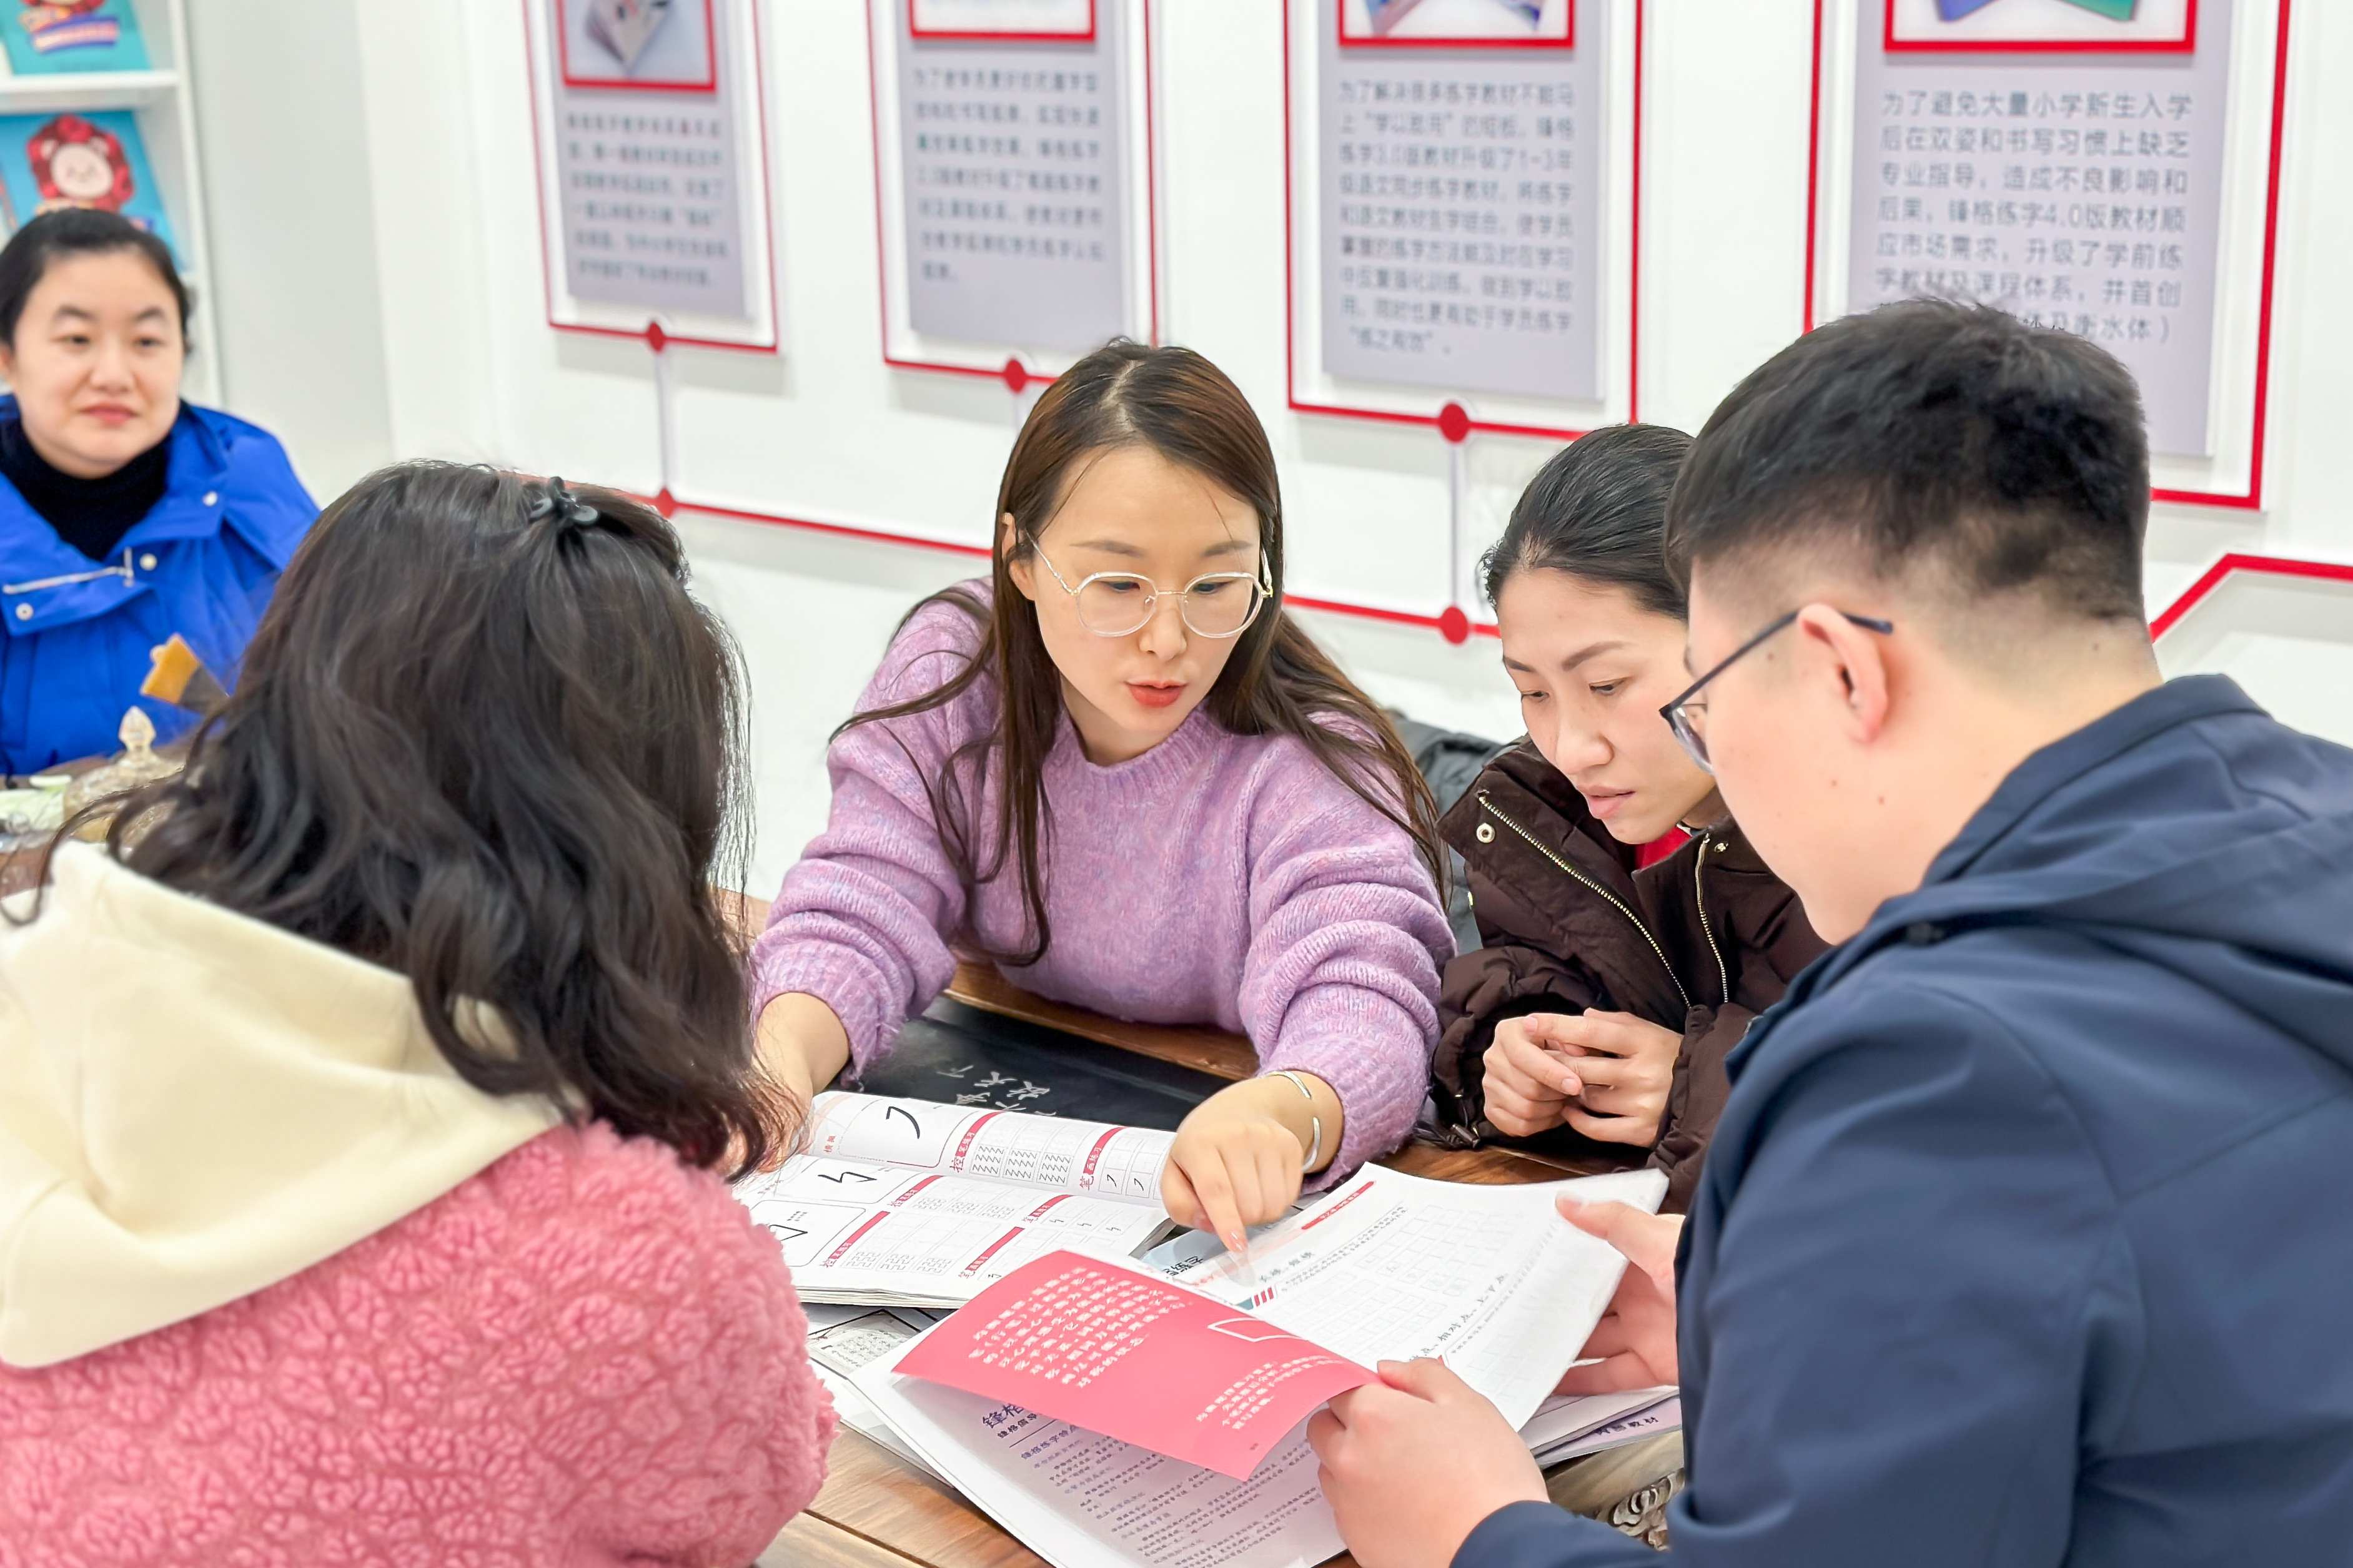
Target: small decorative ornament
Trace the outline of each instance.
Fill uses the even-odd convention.
[[[127,710],[118,734],[125,750],[111,762],[77,778],[66,792],[64,815],[69,821],[87,807],[120,797],[179,772],[180,764],[158,756],[153,749],[156,732],[153,722],[144,710],[135,706]],[[78,825],[75,837],[91,842],[103,841],[112,825],[115,812],[100,810]],[[134,824],[125,834],[125,847],[135,844],[152,824],[144,820]]]

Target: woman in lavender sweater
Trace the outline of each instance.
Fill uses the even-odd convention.
[[[1182,1123],[1162,1184],[1170,1215],[1238,1243],[1241,1226],[1278,1216],[1314,1174],[1326,1184],[1404,1141],[1421,1104],[1436,1032],[1439,972],[1453,947],[1435,883],[1441,868],[1429,790],[1384,718],[1282,610],[1282,514],[1273,458],[1261,426],[1233,383],[1194,352],[1116,342],[1086,357],[1048,388],[1018,437],[1001,486],[992,575],[929,598],[904,621],[855,715],[832,741],[830,822],[787,875],[753,961],[763,1059],[804,1100],[843,1069],[868,1067],[951,979],[956,949],[985,953],[1035,993],[1130,1019],[1243,1030],[1256,1045],[1262,1072],[1211,1096]]]

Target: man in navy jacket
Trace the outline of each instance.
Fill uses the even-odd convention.
[[[1973,307],[1915,301],[1821,327],[1752,374],[1711,417],[1672,500],[1670,539],[1692,575],[1690,659],[1704,678],[1667,716],[1716,772],[1727,806],[1836,949],[1809,969],[1731,1057],[1732,1091],[1671,1270],[1672,1219],[1589,1210],[1576,1218],[1637,1258],[1573,1386],[1682,1381],[1690,1485],[1671,1507],[1672,1558],[1709,1568],[2339,1566],[2353,1559],[2353,753],[2282,727],[2222,677],[2158,679],[2143,616],[2140,570],[2149,471],[2137,392],[2124,368],[2090,342]],[[1535,1469],[1493,1409],[1436,1363],[1413,1363],[1338,1400],[1312,1427],[1344,1533],[1367,1568],[1602,1568],[1652,1560],[1649,1548],[1546,1505]]]

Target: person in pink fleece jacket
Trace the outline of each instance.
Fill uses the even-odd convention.
[[[224,712],[199,733],[185,773],[128,799],[102,845],[63,844],[0,917],[0,1568],[428,1564],[743,1568],[817,1492],[836,1418],[804,1354],[805,1322],[781,1254],[712,1169],[759,1163],[791,1140],[790,1107],[754,1075],[741,954],[710,889],[730,822],[741,709],[733,647],[687,593],[680,542],[658,515],[613,493],[449,465],[414,465],[373,475],[326,511],[283,577]]]
[[[802,1100],[843,1070],[868,1067],[951,979],[957,947],[988,955],[1032,991],[1127,1019],[1245,1030],[1259,1049],[1261,1075],[1212,1095],[1181,1125],[1161,1184],[1170,1215],[1239,1245],[1244,1226],[1279,1216],[1312,1173],[1329,1183],[1405,1140],[1423,1102],[1436,1028],[1438,973],[1453,949],[1437,888],[1443,869],[1429,790],[1385,718],[1282,610],[1282,515],[1271,449],[1248,402],[1222,372],[1191,351],[1115,342],[1082,359],[1045,391],[1018,437],[1001,486],[992,576],[927,599],[904,622],[854,717],[834,737],[830,823],[787,875],[753,958],[762,1055]]]

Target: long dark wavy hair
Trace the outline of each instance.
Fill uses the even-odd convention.
[[[1087,458],[1115,448],[1142,446],[1248,502],[1258,515],[1271,601],[1239,640],[1205,702],[1213,719],[1232,734],[1293,736],[1353,791],[1409,835],[1442,898],[1446,871],[1430,789],[1386,716],[1281,608],[1284,570],[1282,511],[1275,462],[1263,428],[1241,391],[1208,360],[1190,350],[1114,341],[1081,360],[1045,390],[1018,435],[1002,479],[995,517],[1014,519],[1010,531],[999,528],[992,561],[990,602],[955,587],[922,601],[908,618],[938,603],[954,606],[980,623],[981,643],[972,658],[941,686],[913,700],[855,714],[835,732],[940,708],[987,679],[999,693],[996,730],[963,746],[925,786],[950,863],[969,888],[1001,875],[1008,851],[1017,858],[1029,939],[1020,951],[992,955],[1018,966],[1039,962],[1051,942],[1039,859],[1052,816],[1042,773],[1061,719],[1061,681],[1040,637],[1034,607],[1014,584],[1009,569],[1030,554]],[[1002,780],[986,837],[974,834],[965,807],[993,768]]]
[[[682,545],[662,517],[613,491],[444,463],[413,463],[372,474],[327,509],[287,570],[246,654],[232,699],[196,732],[185,772],[123,800],[106,840],[116,859],[162,884],[406,975],[438,1048],[463,1079],[493,1095],[538,1094],[671,1146],[691,1164],[751,1169],[792,1137],[790,1105],[756,1073],[740,941],[712,885],[714,870],[742,867],[742,677],[733,639],[689,594]],[[492,1010],[503,1029],[469,1027],[478,1004]]]

